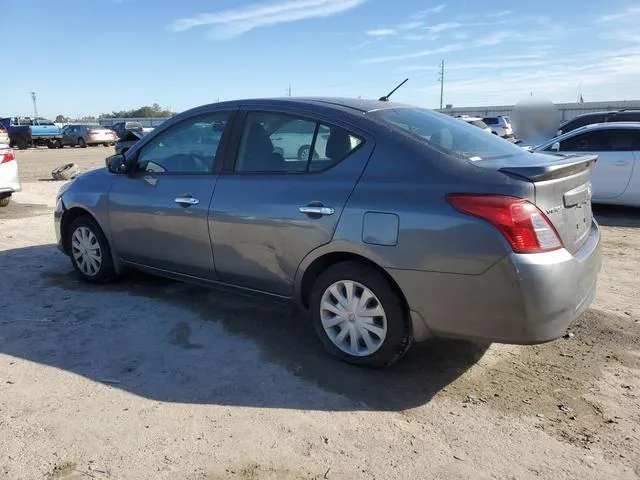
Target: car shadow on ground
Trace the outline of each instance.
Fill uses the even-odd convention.
[[[622,206],[600,205],[593,205],[593,212],[599,224],[606,226],[621,227],[640,227],[640,208],[626,207]]]
[[[0,353],[63,369],[138,395],[160,401],[265,407],[334,410],[401,410],[423,405],[477,362],[485,352],[488,346],[460,341],[440,341],[417,345],[397,364],[385,370],[375,370],[344,364],[325,353],[308,321],[287,305],[132,272],[114,285],[89,285],[77,278],[68,260],[51,245],[0,251],[0,269],[6,277],[0,285]]]

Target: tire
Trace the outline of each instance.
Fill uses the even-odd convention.
[[[0,208],[8,206],[11,200],[11,196],[10,195],[2,198],[0,198]]]
[[[15,143],[18,149],[23,150],[28,148],[29,146],[29,142],[26,138],[22,137],[20,137],[16,139]]]
[[[109,147],[109,143],[103,143],[104,148],[105,147]]]
[[[77,274],[85,281],[90,283],[101,284],[113,282],[117,277],[113,263],[108,242],[102,231],[95,221],[89,215],[81,215],[74,220],[65,233],[67,236],[67,243],[72,264]],[[82,248],[86,248],[100,259],[99,261],[93,260],[87,260],[87,256],[82,254]]]
[[[58,141],[52,140],[54,141],[50,141],[47,143],[47,147],[50,149],[54,149],[58,148]]]
[[[87,146],[86,141],[81,137],[79,137],[77,141],[77,146],[80,148],[86,148]]]
[[[303,145],[298,151],[297,156],[299,161],[305,161],[309,159],[310,147],[310,145]]]
[[[331,266],[318,277],[311,291],[310,302],[311,317],[315,330],[325,348],[328,352],[344,361],[359,365],[380,368],[390,366],[402,357],[408,350],[413,340],[410,321],[401,296],[382,273],[374,267],[355,261],[346,261]],[[343,317],[334,313],[344,309],[330,290],[346,293],[346,289],[341,289],[349,282],[353,285],[354,299],[360,299],[365,295],[365,291],[372,295],[367,302],[369,315],[347,315]],[[332,312],[321,307],[327,301],[336,307]],[[354,332],[356,355],[352,349],[352,332]],[[382,332],[386,326],[386,331],[382,334],[370,333],[373,326],[376,332]],[[329,325],[333,320],[339,320],[333,326]],[[369,342],[365,341],[364,335],[369,335]],[[374,321],[374,311],[383,315],[376,315]]]
[[[76,177],[79,173],[79,168],[77,164],[69,163],[62,166],[58,167],[52,171],[52,178],[55,180],[70,180]]]

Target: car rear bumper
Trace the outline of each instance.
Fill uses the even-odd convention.
[[[562,336],[570,324],[587,309],[595,295],[597,276],[601,266],[600,234],[598,225],[594,220],[588,239],[578,252],[572,255],[564,249],[538,254],[509,254],[481,275],[464,275],[389,269],[390,273],[404,293],[411,308],[415,332],[417,321],[421,319],[424,323],[423,333],[416,335],[416,341],[430,336],[453,337],[504,343],[529,344],[545,342]]]
[[[0,164],[0,194],[9,194],[21,191],[21,186],[18,166],[17,161],[11,161]]]
[[[95,137],[87,137],[86,140],[86,144],[90,145],[99,144],[103,144],[107,143],[111,144],[115,144],[117,140],[116,137],[101,137],[97,136]]]

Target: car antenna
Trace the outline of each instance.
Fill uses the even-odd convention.
[[[389,97],[394,93],[410,79],[408,78],[407,78],[403,81],[387,94],[387,95],[380,98],[379,97],[379,101],[389,102]]]

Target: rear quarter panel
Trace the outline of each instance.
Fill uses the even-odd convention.
[[[345,249],[348,244],[351,251],[358,251],[384,268],[390,268],[464,274],[480,274],[488,269],[510,251],[510,247],[497,229],[485,221],[457,212],[446,200],[447,193],[493,193],[533,198],[533,187],[528,183],[511,179],[502,174],[475,166],[469,162],[449,157],[443,153],[405,137],[386,135],[376,140],[376,148],[342,215],[331,248]],[[399,216],[397,242],[394,246],[376,245],[363,241],[363,219],[368,212],[390,213]]]

